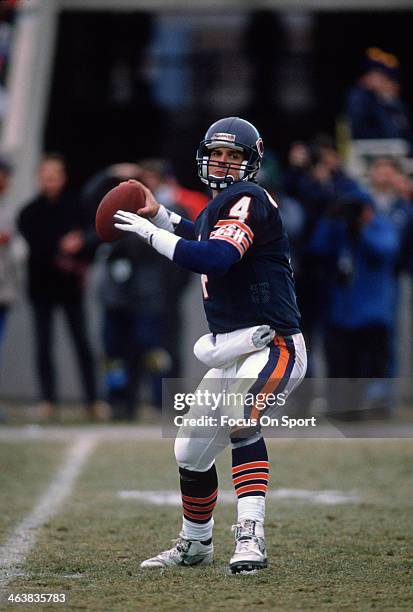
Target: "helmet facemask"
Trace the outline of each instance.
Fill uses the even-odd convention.
[[[219,143],[211,139],[202,141],[198,150],[197,154],[198,174],[202,182],[208,185],[211,189],[218,190],[223,189],[235,182],[240,181],[253,181],[259,169],[261,162],[255,151],[249,147],[244,145],[230,144],[226,142]],[[212,149],[222,147],[241,151],[244,155],[244,160],[239,164],[232,162],[210,162],[210,156]],[[222,169],[226,167],[226,172],[224,176],[216,176],[212,173],[210,173],[213,166]],[[236,178],[230,173],[239,169],[239,178]]]

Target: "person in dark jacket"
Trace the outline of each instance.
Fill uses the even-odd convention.
[[[76,353],[86,409],[90,417],[99,418],[96,388],[94,359],[88,337],[84,306],[84,287],[88,262],[84,252],[84,220],[78,198],[68,189],[65,160],[58,154],[45,155],[40,164],[38,172],[39,194],[22,208],[18,220],[18,228],[28,245],[29,253],[27,276],[28,294],[33,313],[36,353],[36,369],[40,388],[41,412],[44,419],[53,416],[56,410],[57,399],[56,370],[53,357],[54,327],[53,317],[57,308],[63,309]]]
[[[349,92],[346,104],[346,114],[349,122],[352,139],[404,139],[412,149],[413,144],[413,135],[409,115],[405,105],[400,96],[399,69],[398,59],[393,54],[387,53],[377,48],[371,48],[366,51],[365,70],[358,83]]]
[[[313,252],[325,259],[325,280],[327,288],[327,318],[325,347],[327,362],[327,372],[330,379],[346,378],[365,379],[385,379],[388,375],[390,355],[389,339],[393,326],[395,297],[397,286],[395,269],[400,245],[398,230],[393,221],[385,215],[375,211],[373,205],[366,200],[348,199],[335,203],[332,214],[321,219],[314,231],[310,245]],[[359,405],[349,405],[348,396],[335,393],[333,409],[336,413],[345,412],[349,416],[358,418],[361,414]],[[383,412],[390,414],[389,406],[384,405],[390,398],[381,397]],[[372,390],[372,386],[368,385],[365,394]]]
[[[301,310],[303,331],[308,345],[313,347],[325,333],[326,311],[325,313],[326,295],[324,262],[320,261],[319,255],[309,248],[314,228],[336,199],[346,197],[364,197],[365,193],[359,184],[344,171],[339,154],[332,139],[325,135],[318,135],[309,146],[301,142],[294,143],[291,147],[289,158],[289,166],[285,174],[284,185],[287,195],[297,200],[301,205],[304,216],[304,222],[295,258],[295,274],[297,294]],[[312,357],[310,358],[307,373],[310,377],[314,375],[315,368]]]
[[[111,417],[116,420],[133,420],[140,397],[141,383],[149,382],[152,404],[160,410],[162,399],[162,377],[179,378],[181,374],[181,363],[180,354],[182,331],[181,301],[183,293],[190,279],[190,273],[178,267],[143,243],[136,244],[134,237],[125,237],[113,243],[102,245],[98,252],[102,265],[99,283],[99,302],[102,308],[102,341],[105,357],[105,395],[110,408]],[[158,170],[158,165],[152,160],[143,164],[125,163],[115,164],[99,172],[88,180],[83,190],[83,204],[90,214],[95,211],[102,197],[122,180],[139,177],[146,185],[150,178],[153,190],[157,187],[172,209],[181,214],[185,212],[174,204],[173,197],[175,189],[171,192],[161,179],[163,174]]]
[[[396,377],[398,373],[398,323],[401,292],[400,271],[411,273],[412,267],[411,245],[413,241],[412,223],[413,217],[413,207],[406,194],[399,193],[397,186],[402,172],[396,160],[391,158],[377,157],[371,164],[369,170],[369,192],[376,210],[392,220],[398,232],[400,248],[399,257],[395,271],[396,277],[396,288],[394,293],[393,324],[389,337],[390,347],[389,377]]]

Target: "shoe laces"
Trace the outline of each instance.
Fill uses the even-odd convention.
[[[170,550],[165,551],[164,555],[169,557],[174,558],[183,554],[187,554],[189,549],[190,543],[189,541],[182,538],[179,538],[171,540],[174,545]]]
[[[258,544],[258,539],[255,533],[255,528],[256,522],[252,520],[247,519],[241,523],[232,526],[231,531],[235,532],[235,536],[237,552],[247,552],[250,548],[252,542]]]

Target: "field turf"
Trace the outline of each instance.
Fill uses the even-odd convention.
[[[269,554],[270,567],[254,575],[230,576],[226,567],[234,546],[230,528],[235,519],[235,504],[218,504],[215,516],[215,561],[212,567],[149,571],[138,568],[140,561],[168,547],[180,530],[180,509],[174,506],[157,506],[134,499],[122,499],[117,492],[128,490],[179,490],[171,440],[125,438],[102,435],[83,467],[73,489],[58,513],[38,530],[35,544],[24,563],[2,579],[0,609],[95,610],[121,611],[146,610],[324,610],[413,610],[413,563],[412,496],[413,446],[410,440],[271,440],[268,444],[271,461],[271,489],[334,490],[357,495],[360,500],[331,505],[291,498],[272,500],[267,504],[266,536]],[[59,438],[18,439],[0,442],[0,547],[44,492],[77,435],[93,435],[92,427],[81,432],[67,428],[67,435]],[[6,600],[11,593],[66,593],[65,604],[10,604]],[[230,453],[226,452],[217,460],[221,489],[230,491]]]

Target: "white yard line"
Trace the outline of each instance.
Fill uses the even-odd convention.
[[[104,424],[100,425],[70,426],[48,425],[44,426],[36,424],[21,426],[0,426],[0,441],[46,440],[51,441],[69,441],[75,439],[80,435],[92,435],[97,437],[101,440],[106,440],[110,441],[134,439],[162,440],[162,432],[160,427],[154,426],[124,425],[108,425]]]
[[[4,545],[0,545],[0,590],[4,588],[11,579],[22,571],[21,567],[35,544],[38,530],[60,511],[64,502],[70,494],[76,479],[79,475],[85,463],[97,444],[99,438],[95,434],[85,433],[77,438],[69,449],[65,460],[47,489],[31,512],[15,529]]]
[[[362,500],[357,493],[332,490],[321,490],[317,491],[313,490],[295,489],[277,489],[268,492],[267,497],[270,501],[282,499],[298,499],[310,503],[325,505],[332,505],[352,503],[358,503]],[[122,491],[118,491],[118,497],[122,499],[130,499],[161,506],[167,505],[176,506],[181,506],[181,497],[178,492],[170,490],[147,491],[143,490],[126,490]],[[236,504],[236,492],[221,490],[218,495],[218,503],[227,504]]]

